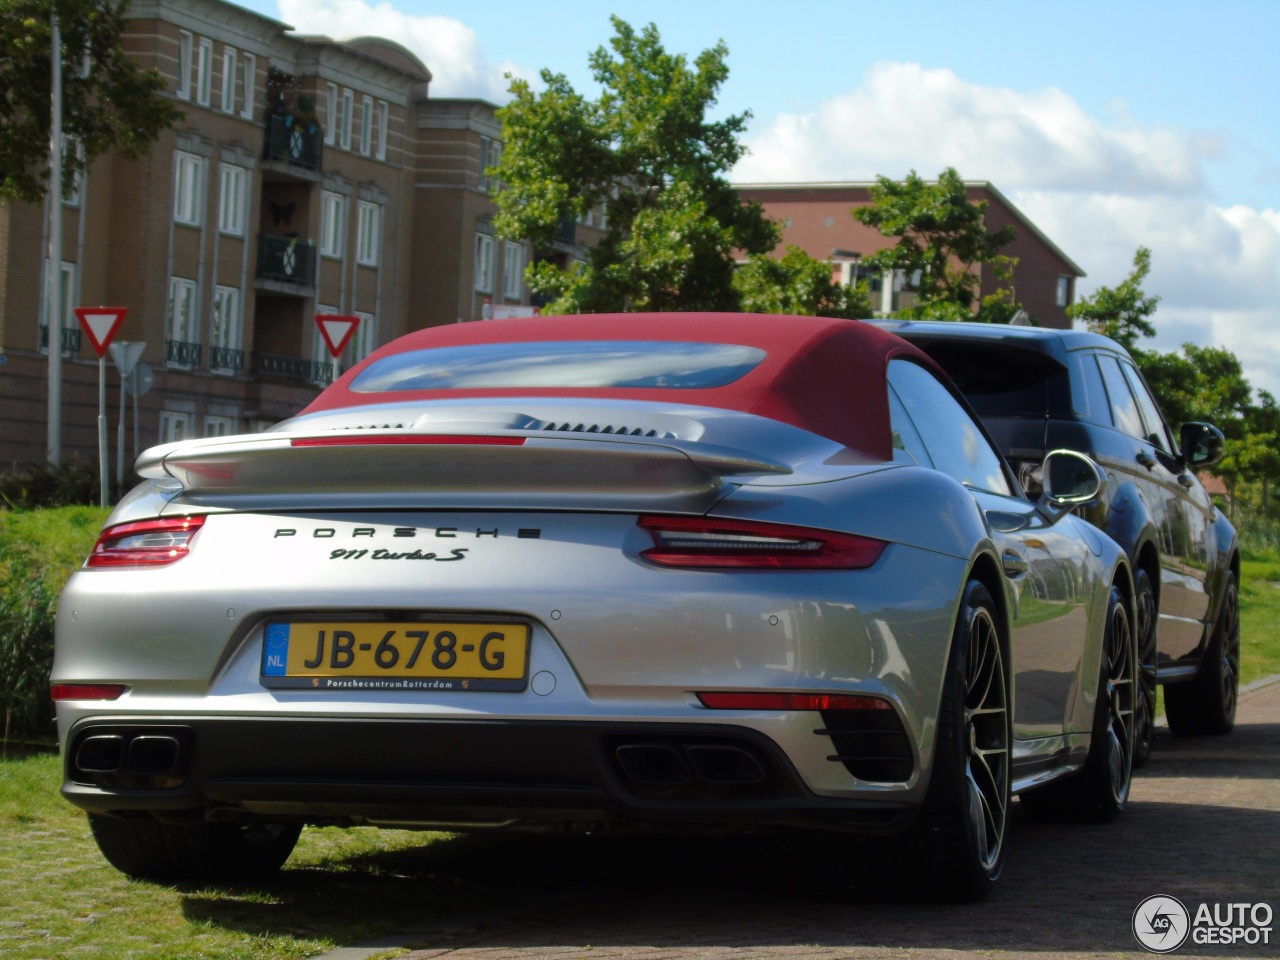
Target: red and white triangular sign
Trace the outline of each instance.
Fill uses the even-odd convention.
[[[104,357],[127,312],[126,307],[75,307],[74,311],[84,332],[88,337],[99,358]]]
[[[348,344],[360,322],[360,318],[356,316],[329,314],[315,314],[315,321],[332,357],[337,358]]]

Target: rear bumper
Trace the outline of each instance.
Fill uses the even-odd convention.
[[[830,798],[812,794],[778,745],[757,731],[729,724],[468,720],[441,720],[154,716],[81,719],[65,738],[63,795],[88,812],[224,819],[265,818],[322,823],[476,827],[651,826],[665,829],[804,828],[865,833],[894,832],[908,825],[915,807],[907,801]]]

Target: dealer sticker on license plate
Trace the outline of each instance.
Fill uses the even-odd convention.
[[[527,624],[458,622],[300,622],[269,622],[265,629],[261,681],[265,687],[361,690],[492,690],[517,691],[525,689],[530,629]]]

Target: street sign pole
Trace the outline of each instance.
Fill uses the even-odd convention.
[[[99,355],[99,397],[98,438],[100,469],[100,505],[105,507],[108,502],[108,474],[109,470],[108,457],[108,436],[106,416],[106,394],[105,355]]]
[[[116,481],[118,489],[122,489],[124,469],[124,442],[127,383],[146,346],[144,342],[118,341],[110,344],[109,349],[113,360],[121,376],[119,419],[117,433],[117,464]],[[135,414],[135,434],[136,432],[136,412]]]
[[[66,306],[61,301],[62,218],[62,103],[61,38],[56,6],[51,4],[51,103],[48,205],[49,219],[46,279],[48,350],[47,403],[47,461],[55,467],[61,463],[62,351],[62,313]]]

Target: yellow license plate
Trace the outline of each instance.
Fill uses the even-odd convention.
[[[265,687],[364,690],[497,690],[516,691],[525,689],[530,629],[527,624],[458,622],[273,622],[265,626],[261,680]]]

